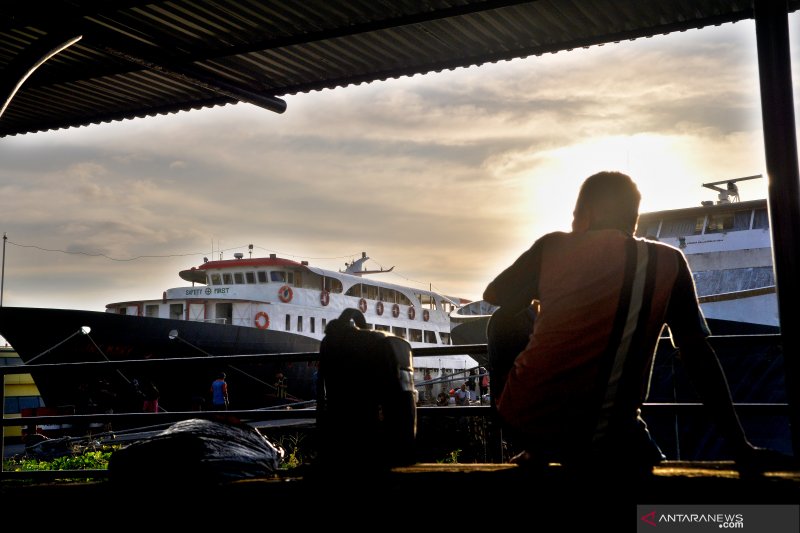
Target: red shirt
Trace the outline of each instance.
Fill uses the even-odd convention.
[[[680,345],[680,339],[695,335],[708,336],[709,332],[699,307],[690,271],[681,251],[665,244],[631,237],[618,230],[596,230],[580,233],[551,233],[541,238],[512,265],[498,276],[486,290],[494,295],[496,305],[523,309],[536,299],[539,307],[529,343],[516,359],[502,393],[496,403],[500,416],[513,427],[526,434],[546,441],[576,443],[603,434],[620,421],[625,426],[635,421],[645,397],[658,338],[665,323],[669,325],[674,344]]]

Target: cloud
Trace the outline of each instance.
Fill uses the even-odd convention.
[[[486,283],[544,232],[568,228],[579,181],[600,168],[622,169],[642,178],[643,208],[682,207],[700,202],[702,182],[757,173],[764,167],[753,23],[740,23],[694,31],[333,90],[286,96],[288,110],[280,115],[245,104],[5,139],[0,142],[0,192],[4,201],[0,224],[15,242],[64,252],[15,247],[9,255],[6,301],[18,305],[64,305],[99,309],[108,301],[152,295],[179,283],[176,271],[198,264],[206,254],[248,244],[300,258],[325,258],[314,262],[334,270],[363,250],[378,264],[396,269],[390,276],[397,283],[416,282],[453,294],[478,299]],[[102,253],[121,260],[141,256],[173,256],[123,262],[63,252]]]

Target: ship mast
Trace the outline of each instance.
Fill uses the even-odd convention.
[[[350,263],[345,263],[346,270],[338,272],[359,276],[366,274],[381,273],[390,272],[393,270],[394,266],[385,271],[381,266],[381,270],[363,270],[363,264],[370,258],[366,256],[366,252],[362,252],[361,258]]]

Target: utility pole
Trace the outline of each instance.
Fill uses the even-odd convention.
[[[6,247],[7,235],[4,231],[3,238],[2,264],[2,271],[0,271],[0,307],[2,307],[3,295],[4,279],[5,257],[5,251]]]

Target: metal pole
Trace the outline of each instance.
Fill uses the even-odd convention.
[[[759,70],[764,141],[768,180],[768,203],[781,332],[781,341],[794,457],[800,457],[800,330],[791,326],[794,303],[800,298],[800,280],[797,276],[800,266],[800,184],[792,86],[787,0],[754,0],[754,10]]]
[[[2,264],[2,271],[0,271],[0,307],[2,307],[3,298],[4,282],[5,255],[7,236],[6,232],[4,232],[3,237],[3,241]]]

